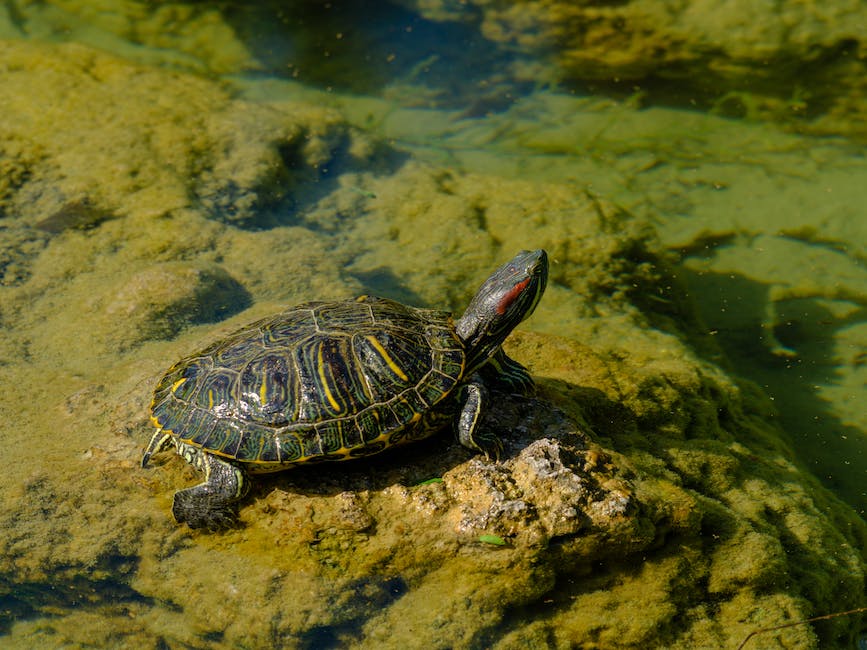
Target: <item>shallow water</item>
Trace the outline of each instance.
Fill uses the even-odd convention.
[[[309,8],[286,14],[272,7],[110,4],[101,11],[72,4],[10,3],[0,13],[4,40],[0,165],[0,322],[4,459],[13,460],[3,481],[4,563],[0,580],[0,630],[12,646],[337,647],[342,644],[506,648],[528,643],[596,647],[694,647],[738,640],[756,628],[864,606],[865,524],[867,520],[867,213],[867,165],[859,116],[801,122],[767,110],[742,120],[731,116],[731,94],[696,93],[695,103],[666,84],[554,80],[545,58],[493,45],[471,21],[429,20],[407,9]],[[147,406],[152,386],[169,364],[196,347],[295,301],[376,293],[414,304],[460,310],[489,271],[519,248],[543,247],[552,255],[552,286],[516,346],[541,382],[542,396],[588,426],[641,495],[671,501],[671,512],[611,542],[653,557],[620,564],[600,546],[543,557],[572,566],[563,574],[512,556],[539,547],[517,526],[507,554],[480,560],[475,546],[449,545],[423,516],[398,522],[398,502],[436,511],[441,492],[405,497],[398,487],[445,475],[448,498],[459,500],[447,476],[464,471],[453,449],[440,466],[419,465],[393,481],[388,459],[366,473],[265,483],[237,534],[202,536],[168,522],[171,492],[194,476],[172,460],[144,473],[137,463],[148,437]],[[581,410],[596,389],[588,359],[611,372],[664,376],[676,394],[705,399],[707,413],[744,412],[760,442],[713,429],[704,410],[652,383],[662,415],[634,409],[635,431],[620,423],[616,404]],[[789,637],[769,635],[766,647],[849,647],[864,635],[857,615]],[[716,519],[745,532],[742,543],[710,552]],[[801,575],[780,558],[757,570],[762,557],[796,557],[811,545],[819,549]],[[612,615],[595,626],[573,623],[576,604]],[[675,578],[708,560],[708,577],[680,583]],[[451,563],[431,568],[425,549],[442,549]],[[798,96],[827,96],[806,77]],[[418,536],[418,556],[393,540]],[[640,401],[619,378],[622,402]],[[271,610],[266,604],[300,595],[306,598]],[[714,599],[691,594],[703,579]],[[678,554],[678,535],[697,544]],[[501,582],[478,571],[515,573]],[[322,504],[341,499],[338,517]]]

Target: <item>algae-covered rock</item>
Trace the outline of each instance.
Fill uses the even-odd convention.
[[[298,185],[317,179],[319,168],[332,160],[333,153],[349,136],[335,112],[300,102],[284,102],[274,107],[237,101],[220,85],[189,74],[166,73],[77,45],[38,46],[22,41],[0,41],[0,55],[7,64],[0,74],[0,133],[4,142],[0,163],[11,172],[0,184],[0,208],[5,215],[19,217],[47,231],[56,233],[71,227],[87,227],[119,215],[160,217],[172,211],[204,206],[211,217],[231,221],[249,221],[289,196]]]
[[[218,8],[194,3],[129,0],[103,0],[84,2],[73,0],[62,0],[50,3],[26,2],[17,3],[14,21],[21,32],[45,40],[69,40],[120,53],[128,59],[148,64],[160,64],[203,72],[224,73],[259,67],[248,46],[240,39]]]
[[[8,591],[23,619],[49,611],[63,614],[39,629],[59,643],[102,638],[79,627],[85,619],[70,610],[76,596],[49,602],[38,585],[49,577],[62,593],[88,593],[107,621],[136,611],[136,622],[117,627],[139,642],[160,637],[169,643],[265,646],[301,647],[310,642],[402,647],[409,643],[463,648],[544,639],[589,639],[603,647],[687,647],[735,644],[753,629],[788,617],[805,618],[807,603],[824,610],[856,606],[864,569],[856,547],[864,541],[862,526],[814,482],[797,473],[789,452],[760,420],[753,397],[687,354],[669,373],[672,396],[688,406],[704,389],[726,395],[728,414],[718,422],[717,442],[639,424],[655,396],[631,389],[635,372],[660,353],[636,336],[631,358],[619,360],[566,340],[523,332],[510,344],[508,353],[528,363],[541,384],[535,400],[495,394],[497,407],[483,423],[505,438],[506,452],[500,463],[477,459],[446,436],[362,464],[301,469],[257,482],[251,499],[242,510],[245,529],[216,536],[176,528],[167,515],[170,496],[180,480],[196,480],[186,466],[170,455],[148,473],[135,468],[140,445],[124,434],[107,448],[108,437],[63,464],[77,472],[98,470],[103,478],[75,488],[57,486],[62,465],[41,472],[7,496],[3,558]],[[109,397],[103,390],[71,404],[77,420],[90,427],[106,420],[97,413]],[[810,627],[790,628],[773,647],[816,645]],[[144,433],[144,419],[132,409],[126,417],[136,433]],[[580,385],[567,379],[573,362],[584,368]],[[844,624],[825,628],[825,639],[846,634]],[[33,630],[26,621],[12,627],[13,638]],[[637,396],[611,403],[624,390]],[[698,374],[692,384],[675,377]],[[111,515],[111,529],[97,523]],[[78,531],[81,516],[92,524]]]
[[[615,3],[483,0],[456,3],[449,0],[399,0],[400,4],[431,20],[475,26],[482,37],[519,58],[513,66],[514,76],[538,83],[540,78],[555,83],[586,83],[633,97],[703,106],[725,115],[792,122],[803,128],[864,136],[867,107],[864,102],[864,28],[867,12],[863,4],[844,1],[787,3],[784,7],[746,0],[730,0],[726,2],[637,0]]]
[[[219,266],[198,267],[182,263],[164,263],[149,267],[122,279],[114,290],[109,292],[99,318],[111,321],[124,321],[125,326],[119,329],[121,347],[152,339],[171,338],[184,328],[194,324],[216,322],[249,307],[250,297],[240,284]]]
[[[343,228],[347,241],[348,270],[374,293],[386,291],[413,304],[445,306],[461,312],[489,270],[519,249],[545,247],[551,258],[551,284],[540,307],[542,316],[533,319],[534,328],[567,334],[586,323],[579,318],[601,312],[613,301],[622,307],[628,293],[639,303],[646,288],[659,278],[660,267],[648,251],[651,229],[618,206],[575,185],[508,179],[486,174],[461,173],[411,161],[389,175],[353,174],[353,184],[343,184],[300,216],[314,227]],[[350,206],[341,212],[336,206]]]
[[[400,0],[432,20],[478,21],[481,33],[490,40],[556,63],[560,75],[582,79],[628,80],[650,76],[698,78],[709,73],[716,79],[741,80],[759,77],[780,84],[787,74],[795,73],[790,60],[815,61],[820,50],[832,54],[844,45],[855,51],[864,38],[859,28],[866,16],[864,7],[847,2],[824,3],[820,12],[810,3],[794,3],[781,12],[770,5],[736,0],[720,4],[636,0],[603,6],[591,3],[549,2],[530,0],[519,2],[466,2]]]

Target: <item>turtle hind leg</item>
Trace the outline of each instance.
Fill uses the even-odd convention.
[[[186,444],[179,443],[178,452],[195,467],[203,472],[205,476],[204,482],[189,488],[176,492],[173,500],[172,513],[177,523],[185,523],[192,528],[206,528],[210,530],[220,530],[238,526],[237,511],[237,503],[246,495],[249,486],[244,471],[239,467],[218,457]]]

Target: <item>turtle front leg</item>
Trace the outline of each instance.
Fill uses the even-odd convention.
[[[484,432],[480,429],[479,425],[488,397],[488,391],[476,375],[473,381],[463,386],[458,399],[463,403],[455,421],[455,428],[458,439],[463,446],[484,453],[487,458],[493,457],[498,460],[503,450],[502,442],[490,432]]]
[[[184,443],[178,442],[178,453],[195,467],[204,473],[205,480],[198,485],[176,492],[173,500],[172,513],[177,523],[186,523],[192,528],[207,528],[211,530],[225,529],[237,525],[237,502],[245,496],[249,488],[245,473],[241,468],[216,456]]]

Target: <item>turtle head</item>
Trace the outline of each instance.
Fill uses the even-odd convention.
[[[462,317],[456,322],[456,332],[465,345],[468,353],[467,372],[471,372],[485,362],[496,352],[515,326],[532,314],[546,287],[548,271],[548,261],[546,252],[540,249],[533,251],[523,251],[495,271],[479,288]]]

